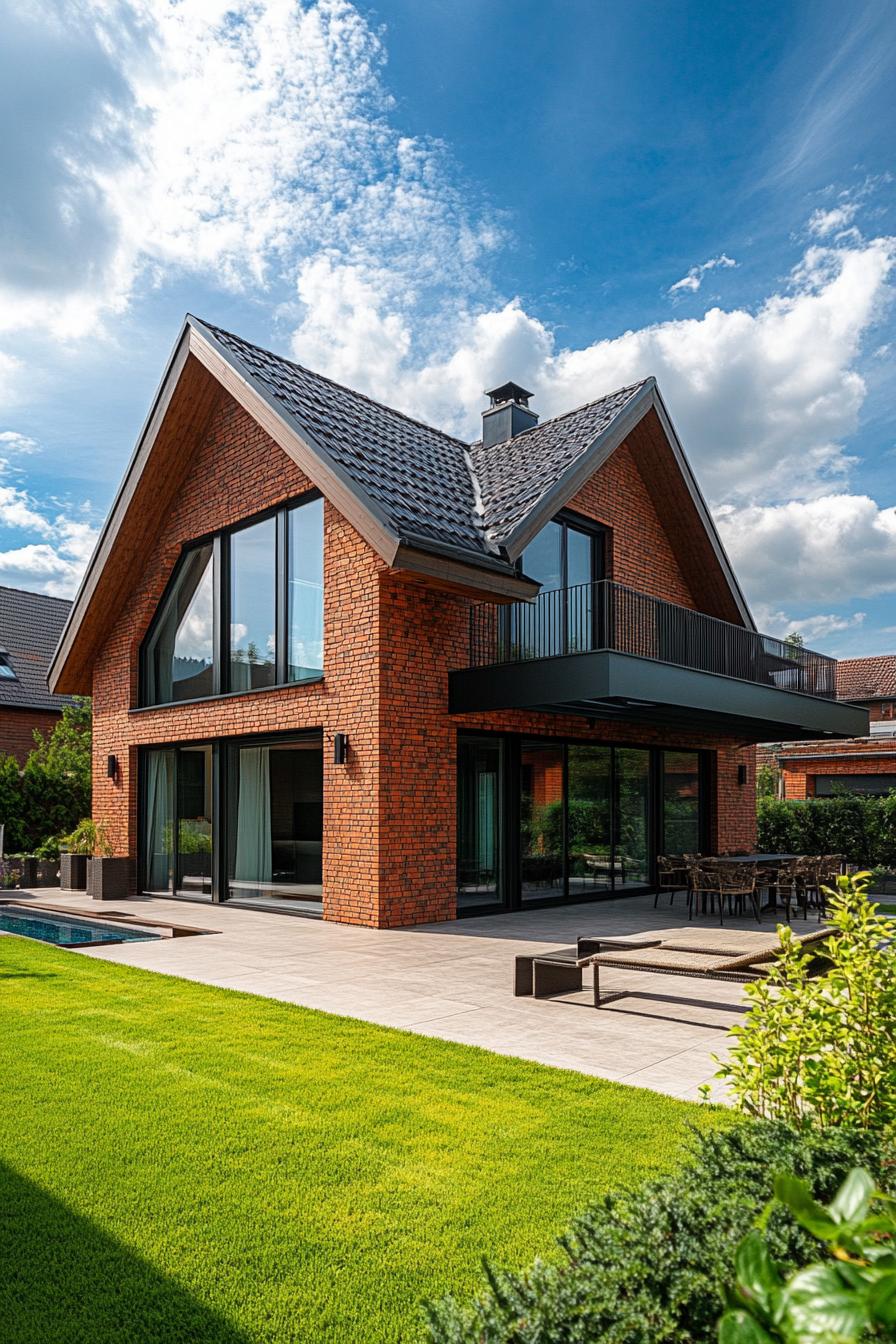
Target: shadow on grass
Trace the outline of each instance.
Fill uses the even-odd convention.
[[[247,1336],[82,1215],[76,1213],[28,1180],[0,1163],[0,1337],[11,1344],[147,1344],[250,1344]]]

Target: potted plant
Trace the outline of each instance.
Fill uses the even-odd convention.
[[[103,823],[83,822],[86,838],[92,838],[91,854],[87,861],[87,875],[86,886],[87,894],[95,900],[113,900],[124,899],[128,896],[131,865],[128,857],[114,856],[112,846],[108,840],[106,829]]]
[[[81,820],[72,832],[60,840],[61,851],[60,860],[60,887],[66,890],[85,890],[87,885],[87,860],[95,851],[97,844],[97,826],[90,818]]]

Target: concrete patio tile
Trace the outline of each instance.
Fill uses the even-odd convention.
[[[683,904],[654,908],[651,896],[601,902],[588,906],[559,907],[396,930],[374,930],[256,910],[144,898],[112,903],[107,910],[80,894],[44,890],[20,895],[22,900],[57,905],[99,917],[116,911],[210,931],[208,936],[106,946],[76,954],[138,967],[470,1045],[693,1099],[717,1069],[711,1056],[724,1051],[727,1028],[741,1018],[741,986],[612,970],[601,977],[606,989],[633,989],[632,996],[595,1011],[588,972],[582,992],[542,1001],[512,995],[514,956],[572,946],[577,935],[675,932],[688,925]],[[713,1095],[724,1096],[724,1085],[713,1083]]]

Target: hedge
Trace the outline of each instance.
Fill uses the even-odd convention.
[[[581,1215],[560,1243],[560,1257],[551,1262],[539,1261],[522,1274],[487,1269],[482,1296],[467,1304],[448,1298],[426,1307],[427,1339],[436,1344],[707,1344],[717,1340],[717,1324],[732,1277],[735,1250],[771,1197],[776,1172],[791,1171],[808,1182],[816,1199],[827,1204],[852,1166],[866,1166],[883,1189],[892,1189],[892,1149],[871,1131],[797,1131],[780,1125],[740,1121],[727,1130],[696,1136],[692,1160],[678,1172],[633,1191],[606,1197]],[[818,1244],[780,1206],[772,1213],[768,1228],[768,1248],[785,1275],[817,1258]]]
[[[766,798],[758,801],[758,849],[766,853],[842,854],[848,862],[865,867],[896,867],[896,788],[884,797],[863,797],[844,793],[828,798],[786,801]]]

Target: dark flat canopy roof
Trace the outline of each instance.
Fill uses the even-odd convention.
[[[695,731],[713,731],[733,735],[743,742],[764,742],[787,735],[788,739],[851,738],[868,733],[868,712],[852,705],[606,650],[452,672],[449,681],[449,710],[455,714],[510,709],[581,715],[588,718],[645,723]]]

